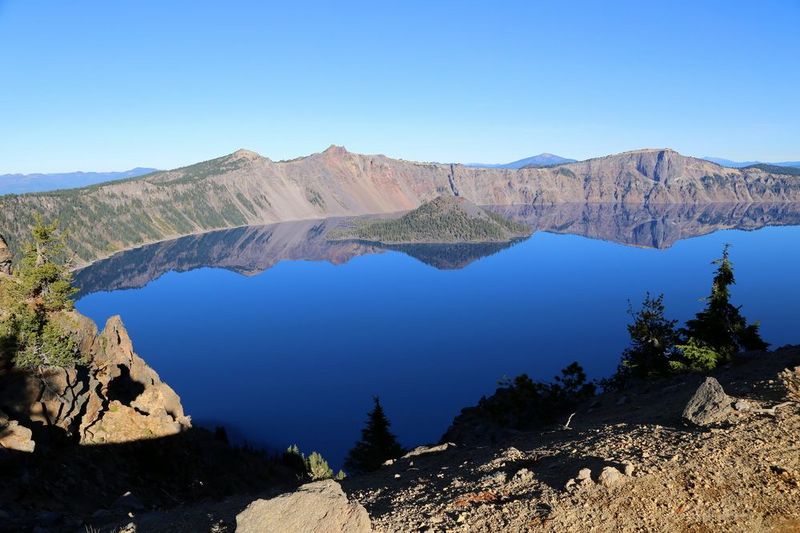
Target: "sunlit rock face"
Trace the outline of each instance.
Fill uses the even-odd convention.
[[[11,371],[0,374],[0,405],[7,413],[21,424],[58,430],[82,444],[121,443],[174,435],[191,427],[190,419],[184,414],[179,397],[133,350],[131,341],[119,317],[111,317],[99,336],[94,322],[74,311],[59,314],[51,318],[74,336],[88,364],[72,368],[47,368],[39,372]]]

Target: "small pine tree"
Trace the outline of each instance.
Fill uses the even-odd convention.
[[[669,369],[669,361],[675,358],[677,345],[680,338],[679,333],[676,329],[677,321],[666,319],[665,314],[665,307],[663,301],[663,294],[653,299],[647,292],[640,311],[634,312],[629,304],[629,314],[633,317],[633,322],[627,326],[631,341],[631,345],[623,353],[618,374],[622,377],[629,376],[644,377],[666,373]]]
[[[688,339],[695,339],[696,342],[718,354],[718,362],[729,360],[736,353],[743,350],[764,350],[769,346],[760,336],[758,323],[748,324],[739,307],[733,306],[730,302],[730,288],[735,282],[733,267],[729,257],[729,245],[724,245],[722,257],[712,262],[718,267],[713,279],[711,294],[706,300],[706,308],[693,319],[686,322],[685,334]]]
[[[333,476],[333,472],[329,465],[322,455],[314,451],[309,456],[307,460],[307,470],[312,480],[316,481],[319,480],[331,479]]]
[[[306,460],[304,456],[297,445],[295,444],[289,446],[283,454],[282,460],[284,464],[300,476],[305,475],[307,468]]]
[[[390,423],[384,412],[377,395],[374,399],[374,406],[368,415],[366,426],[362,430],[362,437],[350,451],[345,462],[345,467],[352,472],[368,472],[377,470],[385,461],[399,457],[404,450],[390,430]]]
[[[22,259],[14,274],[19,281],[18,286],[22,299],[32,300],[46,312],[72,309],[74,303],[72,298],[77,291],[72,285],[72,276],[70,270],[70,260],[67,254],[66,235],[59,231],[57,222],[47,224],[38,216],[32,232],[32,241],[24,245]]]

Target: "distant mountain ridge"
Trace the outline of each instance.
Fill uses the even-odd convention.
[[[126,171],[116,172],[82,172],[19,174],[6,174],[0,175],[0,195],[9,194],[19,194],[50,191],[64,189],[78,188],[106,182],[132,178],[155,172],[158,169],[137,167]]]
[[[735,161],[723,158],[704,156],[702,159],[713,162],[725,167],[734,168],[752,167],[758,165],[765,165],[785,167],[800,167],[800,161],[773,162],[775,163],[756,161]]]
[[[440,195],[460,196],[477,205],[549,205],[563,203],[599,203],[632,205],[782,202],[800,202],[800,180],[795,176],[771,173],[759,168],[731,169],[700,159],[687,157],[668,149],[644,149],[551,167],[515,169],[472,168],[463,165],[416,162],[352,153],[339,146],[331,146],[326,151],[289,161],[276,162],[247,150],[173,170],[156,172],[145,176],[72,190],[0,197],[0,229],[15,254],[28,236],[37,213],[59,221],[70,236],[70,245],[80,265],[135,246],[213,230],[286,221],[344,217],[409,211]]]
[[[542,153],[538,155],[503,164],[489,164],[471,163],[464,166],[476,168],[501,168],[512,169],[529,168],[550,166],[567,163],[575,162],[577,160],[565,158],[551,153]]]

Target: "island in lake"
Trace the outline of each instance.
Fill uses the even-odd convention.
[[[514,221],[475,205],[465,198],[456,196],[440,196],[395,219],[362,221],[353,227],[341,230],[331,237],[335,240],[357,240],[375,242],[389,245],[402,244],[503,243],[530,236],[532,232],[531,227]]]

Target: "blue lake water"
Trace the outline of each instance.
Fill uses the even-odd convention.
[[[317,449],[338,467],[357,438],[374,395],[379,395],[401,441],[407,447],[438,440],[460,409],[493,392],[501,377],[527,373],[536,379],[549,379],[572,360],[580,362],[592,378],[612,374],[627,343],[628,301],[639,303],[646,291],[665,294],[668,316],[684,321],[700,309],[709,290],[714,260],[729,242],[737,279],[732,296],[748,319],[761,321],[763,337],[774,346],[800,342],[799,226],[784,226],[749,231],[725,230],[676,242],[666,249],[653,249],[572,235],[541,232],[506,249],[486,251],[440,270],[400,251],[354,248],[290,253],[264,258],[258,252],[280,239],[278,234],[259,235],[228,232],[215,242],[192,240],[192,246],[128,254],[123,263],[110,263],[100,277],[101,263],[79,275],[95,291],[80,298],[77,307],[101,326],[109,316],[121,314],[138,352],[177,392],[197,425],[226,425],[230,435],[277,450],[296,442],[306,453]],[[254,265],[226,264],[226,249],[256,257]],[[203,267],[204,254],[213,248],[215,259]],[[160,257],[165,260],[161,271],[154,267]]]

